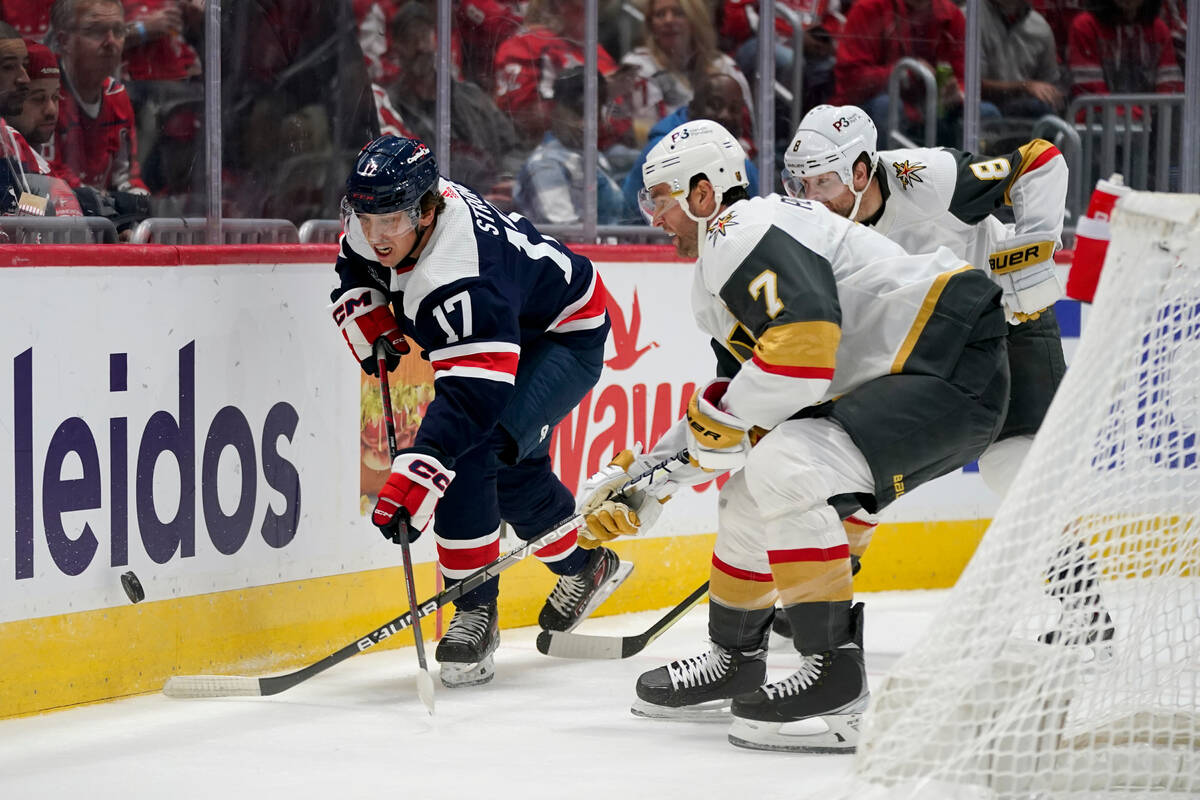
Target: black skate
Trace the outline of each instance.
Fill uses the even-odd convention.
[[[599,547],[590,552],[590,556],[583,569],[575,575],[561,576],[539,614],[539,625],[545,630],[566,632],[574,629],[614,592],[628,576],[634,567],[631,563],[621,561],[615,552],[607,548]]]
[[[494,676],[494,660],[492,655],[499,645],[497,602],[493,601],[471,609],[457,609],[448,630],[439,642],[436,651],[436,659],[441,664],[440,678],[443,685],[451,688],[484,684],[490,682]]]
[[[1061,549],[1047,574],[1049,582],[1047,592],[1061,602],[1061,613],[1058,627],[1039,636],[1039,641],[1048,644],[1082,648],[1085,661],[1106,661],[1112,657],[1112,641],[1115,635],[1114,623],[1103,603],[1099,590],[1099,572],[1095,560],[1091,558],[1082,542],[1076,542]]]
[[[861,604],[852,611],[852,640],[834,650],[801,657],[801,668],[784,680],[765,685],[751,694],[734,698],[731,708],[733,719],[728,738],[736,746],[761,750],[816,753],[853,753],[856,747],[860,720],[869,698],[862,646]],[[819,717],[828,730],[812,732],[807,726],[801,731],[783,731],[785,724]]]
[[[677,661],[642,674],[637,681],[636,690],[639,699],[631,708],[632,713],[643,717],[690,720],[728,721],[727,711],[734,696],[751,693],[761,686],[766,676],[766,648],[760,648],[747,651],[731,650],[712,642],[710,651],[694,657]]]
[[[1081,648],[1084,661],[1104,662],[1112,658],[1112,641],[1115,635],[1115,629],[1113,621],[1098,595],[1092,595],[1080,601],[1072,599],[1064,600],[1058,627],[1040,635],[1038,640],[1046,644]]]

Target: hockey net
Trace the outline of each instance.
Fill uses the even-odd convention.
[[[851,783],[840,796],[859,798],[952,798],[956,800],[1069,798],[1200,797],[1200,463],[1200,196],[1132,193],[1118,205],[1106,266],[1078,351],[1020,474],[966,570],[925,634],[883,679],[865,716]]]

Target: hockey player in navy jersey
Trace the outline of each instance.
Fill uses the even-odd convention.
[[[399,452],[371,518],[389,539],[405,517],[414,539],[433,522],[440,569],[450,584],[498,558],[501,520],[507,521],[521,538],[531,538],[574,513],[574,496],[551,471],[550,432],[598,381],[609,326],[605,289],[591,262],[539,232],[522,217],[504,215],[471,189],[439,177],[433,152],[419,140],[384,135],[363,148],[346,183],[345,229],[336,266],[341,282],[333,297],[332,315],[364,370],[375,375],[374,344],[382,337],[395,361],[408,349],[406,337],[418,343],[433,366],[435,392],[412,446]],[[535,552],[559,578],[538,619],[546,630],[570,630],[619,585],[631,568],[607,548],[584,550],[573,533]],[[496,578],[456,601],[456,613],[436,652],[445,686],[484,684],[494,676],[492,654],[499,643]]]
[[[736,745],[771,750],[834,752],[854,750],[868,694],[864,659],[862,604],[854,604],[848,539],[831,499],[852,493],[869,511],[877,511],[895,498],[978,457],[999,432],[1009,391],[1001,292],[986,276],[944,248],[926,255],[908,255],[899,245],[810,201],[783,197],[748,198],[742,147],[717,123],[701,119],[675,128],[650,152],[643,168],[643,211],[674,238],[678,254],[697,258],[691,295],[697,325],[712,338],[718,376],[694,394],[684,417],[628,469],[632,473],[685,445],[697,463],[676,468],[654,491],[617,495],[625,470],[612,466],[590,479],[580,497],[591,537],[601,539],[645,530],[674,486],[705,481],[724,471],[733,473],[720,491],[717,534],[710,574],[709,651],[644,673],[637,681],[634,713],[658,717],[725,717],[732,710],[729,738]],[[766,684],[766,650],[776,597],[791,621],[801,668],[787,678]],[[784,731],[784,723],[819,718],[829,730]]]

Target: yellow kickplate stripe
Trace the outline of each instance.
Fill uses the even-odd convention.
[[[320,659],[407,610],[401,569],[397,567],[161,601],[150,598],[139,604],[0,624],[0,649],[6,660],[0,674],[0,718],[20,716],[159,690],[172,674],[242,674],[255,676],[300,668]],[[951,585],[971,555],[987,521],[881,524],[855,581],[856,591],[945,587]],[[636,567],[624,586],[599,609],[596,616],[670,607],[708,577],[715,534],[670,538],[620,539],[612,546]],[[501,625],[506,628],[532,625],[556,579],[543,565],[530,558],[501,575]],[[433,564],[416,564],[417,596],[423,599],[435,593]],[[413,643],[407,631],[372,651]],[[422,620],[426,639],[434,637],[433,618]],[[452,607],[443,610],[448,623]]]

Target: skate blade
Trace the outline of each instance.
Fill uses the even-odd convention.
[[[632,562],[620,561],[617,568],[613,574],[604,584],[600,586],[586,605],[575,624],[567,628],[565,632],[573,631],[585,620],[606,600],[612,595],[629,576],[635,566]]]
[[[658,705],[639,699],[631,705],[631,714],[642,718],[711,723],[729,723],[731,699],[716,700],[688,706],[676,707]]]
[[[458,688],[481,685],[488,683],[494,678],[495,671],[494,664],[494,657],[490,654],[481,661],[474,663],[464,663],[450,662],[442,663],[439,676],[442,685],[448,688]]]
[[[729,742],[738,747],[765,751],[822,754],[855,753],[857,746],[862,713],[867,709],[869,693],[836,712],[788,722],[761,721],[734,716],[728,735]]]
[[[758,721],[734,717],[728,735],[729,742],[737,747],[765,751],[822,754],[852,753],[856,751],[861,713],[811,718],[787,723]]]

